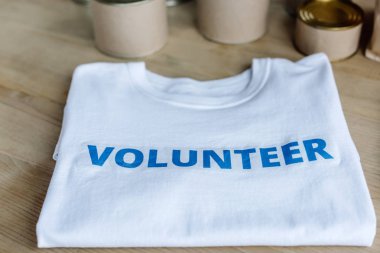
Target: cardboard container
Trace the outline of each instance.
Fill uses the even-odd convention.
[[[380,0],[377,0],[376,7],[374,14],[374,24],[372,36],[371,40],[365,54],[367,58],[380,62]]]
[[[167,40],[168,29],[166,11],[166,0],[113,0],[115,1],[94,0],[91,7],[92,11],[96,47],[101,51],[107,54],[118,57],[141,57],[149,55],[162,48],[165,44]]]
[[[319,52],[325,52],[331,61],[341,60],[349,57],[355,53],[358,48],[360,35],[363,22],[363,12],[360,7],[350,2],[345,1],[333,0],[328,1],[324,0],[309,1],[300,6],[298,10],[298,15],[296,24],[295,41],[296,47],[303,53],[307,55]]]
[[[197,8],[198,26],[201,33],[207,38],[214,41],[229,44],[238,44],[253,41],[263,36],[266,31],[267,23],[267,14],[270,0],[201,0],[196,1]]]

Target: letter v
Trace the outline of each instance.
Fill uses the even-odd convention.
[[[93,145],[88,145],[88,148],[92,164],[92,165],[103,166],[103,165],[110,155],[114,149],[114,147],[106,147],[102,154],[101,154],[99,158],[97,147]]]

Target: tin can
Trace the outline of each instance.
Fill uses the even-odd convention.
[[[94,0],[91,7],[93,18],[93,23],[95,38],[95,45],[101,51],[107,54],[118,57],[141,57],[149,55],[157,51],[163,47],[167,41],[168,29],[166,10],[166,0]]]
[[[319,52],[324,52],[329,57],[330,61],[335,61],[347,58],[354,54],[358,49],[360,35],[363,23],[364,14],[361,8],[355,4],[349,1],[337,0],[310,0],[301,5],[298,9],[297,14],[296,30],[295,35],[295,44],[299,51],[307,55]]]

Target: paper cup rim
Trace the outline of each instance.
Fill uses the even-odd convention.
[[[106,0],[93,0],[96,2],[100,4],[102,4],[110,6],[120,6],[125,7],[123,6],[139,5],[154,1],[155,0],[136,0],[129,2],[124,2],[126,3],[120,2],[110,2]]]

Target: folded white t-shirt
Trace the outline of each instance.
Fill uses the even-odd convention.
[[[38,247],[126,247],[179,246],[289,245],[347,245],[368,246],[372,244],[376,229],[376,218],[361,166],[359,155],[351,138],[343,115],[330,63],[324,54],[316,54],[295,62],[284,59],[254,58],[251,68],[237,75],[219,80],[201,81],[188,78],[168,78],[147,70],[143,62],[125,63],[96,63],[81,65],[75,71],[65,109],[61,133],[54,155],[56,165],[37,226]]]

